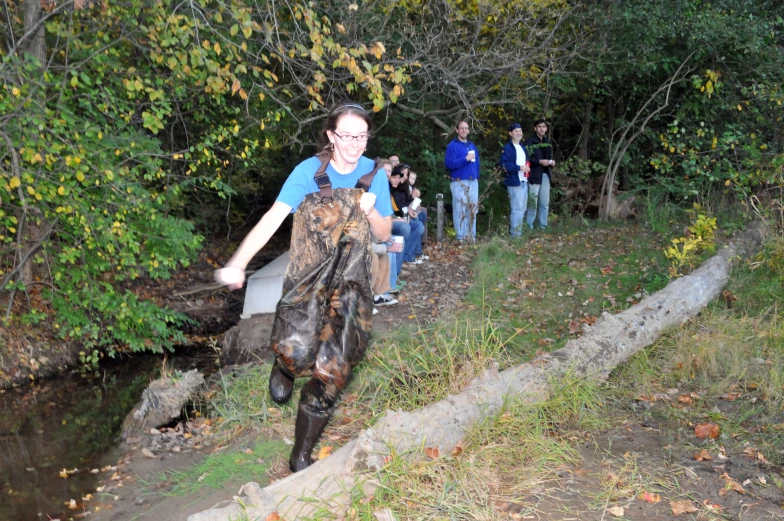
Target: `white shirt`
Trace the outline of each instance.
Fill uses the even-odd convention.
[[[526,156],[525,152],[523,148],[520,144],[512,144],[515,148],[516,152],[516,164],[521,167],[525,166],[526,160]],[[518,175],[521,182],[527,182],[527,177],[526,179],[523,172],[519,171]]]

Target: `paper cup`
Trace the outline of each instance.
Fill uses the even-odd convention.
[[[414,198],[414,199],[410,205],[409,208],[412,210],[416,210],[419,206],[421,203],[421,199],[419,198]]]
[[[395,243],[403,244],[404,242],[404,237],[402,236],[393,236],[393,239]]]

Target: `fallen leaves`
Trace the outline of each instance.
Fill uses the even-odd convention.
[[[726,497],[729,491],[733,490],[740,494],[745,494],[745,489],[738,482],[733,479],[725,471],[720,477],[726,481],[725,487],[718,492],[722,497]]]
[[[646,491],[645,491],[640,495],[640,499],[641,499],[646,502],[651,503],[656,503],[660,502],[662,498],[661,497],[658,493],[653,493]]]
[[[612,515],[616,517],[623,517],[624,515],[624,508],[619,506],[615,506],[607,509],[606,511]]]
[[[710,438],[715,439],[719,437],[720,431],[719,426],[711,422],[706,423],[700,423],[695,426],[695,436],[698,438]]]
[[[326,458],[330,456],[333,448],[330,446],[322,446],[319,450],[318,456],[318,460],[321,460]]]
[[[677,500],[673,501],[670,501],[670,505],[673,515],[677,516],[686,513],[692,513],[697,511],[698,509],[691,500]]]
[[[766,465],[770,465],[770,463],[760,451],[755,448],[751,447],[747,447],[743,450],[743,454],[748,457],[755,459]]]
[[[693,458],[698,461],[710,461],[713,459],[711,455],[707,450],[708,449],[702,449],[702,450],[695,454],[694,454]]]
[[[265,521],[280,521],[281,519],[280,515],[275,511],[274,511],[266,517]]]
[[[428,447],[424,450],[426,457],[427,457],[434,460],[438,458],[440,453],[439,452],[439,448],[437,447]]]

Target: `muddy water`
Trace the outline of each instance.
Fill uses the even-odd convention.
[[[90,473],[92,469],[116,463],[118,458],[117,439],[123,419],[139,399],[147,384],[160,375],[163,357],[145,356],[107,363],[97,374],[87,377],[74,373],[21,388],[11,389],[0,395],[0,521],[35,521],[51,519],[69,519],[80,512],[67,509],[66,505],[72,498],[78,502],[89,492],[96,496],[97,475]],[[196,367],[203,370],[214,367],[214,357],[206,350],[191,349],[167,360],[167,367],[184,371]],[[79,469],[65,480],[59,474],[63,470]]]

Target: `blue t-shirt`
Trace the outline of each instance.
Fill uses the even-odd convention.
[[[282,188],[276,200],[291,206],[293,214],[307,195],[319,191],[318,186],[314,178],[316,172],[321,164],[321,160],[314,156],[298,164],[288,177]],[[330,180],[333,189],[344,188],[355,188],[359,179],[373,169],[374,161],[364,156],[361,156],[353,172],[346,174],[340,174],[329,164],[326,171]],[[375,207],[381,216],[385,217],[393,214],[388,181],[385,170],[381,168],[376,173],[370,185],[369,192],[376,195]]]

